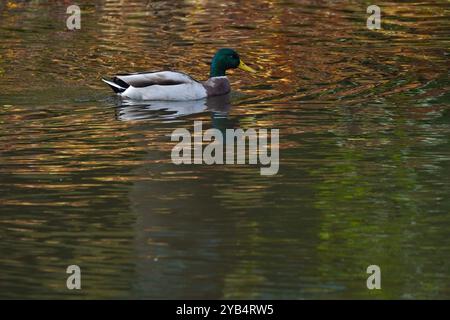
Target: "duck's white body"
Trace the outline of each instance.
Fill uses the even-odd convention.
[[[187,83],[185,84],[173,85],[169,86],[159,85],[153,85],[148,87],[140,88],[136,88],[131,86],[124,91],[121,96],[132,99],[137,100],[151,100],[174,101],[197,100],[202,99],[208,97],[205,88],[199,83]]]
[[[230,89],[229,83],[227,77],[214,77],[203,83],[198,81],[183,73],[170,71],[164,71],[160,72],[155,72],[141,73],[122,75],[116,75],[112,81],[101,79],[106,83],[118,94],[122,97],[137,100],[183,101],[192,100],[197,100],[205,98],[209,96],[222,95],[228,93]]]

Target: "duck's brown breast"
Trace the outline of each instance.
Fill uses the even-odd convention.
[[[213,77],[202,83],[205,88],[208,96],[216,96],[223,95],[229,93],[231,89],[229,81],[227,77]]]

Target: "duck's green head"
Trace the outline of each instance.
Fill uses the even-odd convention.
[[[211,62],[211,68],[210,77],[226,76],[225,75],[226,70],[231,69],[239,68],[246,71],[254,73],[257,71],[247,66],[240,58],[238,53],[232,49],[224,48],[217,51]]]

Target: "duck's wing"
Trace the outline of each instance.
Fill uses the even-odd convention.
[[[141,88],[150,86],[155,85],[163,85],[161,86],[176,85],[197,82],[196,80],[186,74],[180,72],[168,71],[163,71],[159,72],[150,72],[127,74],[118,74],[113,78],[113,82],[121,86],[122,87],[127,88],[130,86],[137,88]]]
[[[130,74],[121,74],[114,76],[111,80],[101,79],[106,83],[117,93],[123,97],[138,100],[164,100],[162,101],[195,100],[205,98],[207,94],[206,90],[201,83],[189,76],[181,72],[165,71],[153,72]]]

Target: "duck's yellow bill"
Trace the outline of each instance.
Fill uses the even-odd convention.
[[[245,71],[253,73],[257,73],[255,72],[257,71],[252,68],[248,66],[241,60],[239,65],[238,68]]]

